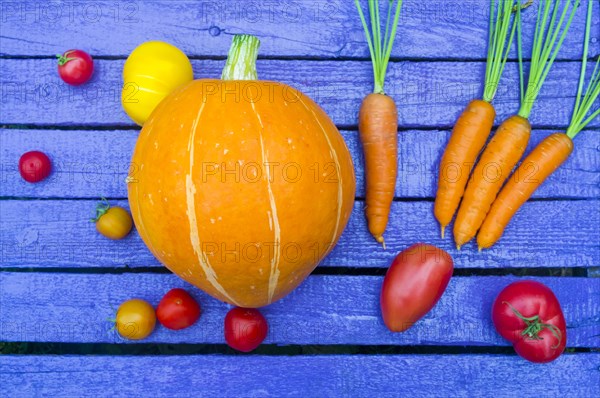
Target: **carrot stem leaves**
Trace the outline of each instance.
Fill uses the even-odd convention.
[[[373,41],[365,16],[361,7],[360,8],[359,0],[355,0],[355,2],[359,15],[362,24],[364,29],[365,36],[367,40],[371,58],[373,63],[373,67],[374,79],[376,83],[378,79],[378,72],[375,66],[375,50],[373,45]]]
[[[496,94],[500,79],[504,71],[511,44],[514,38],[515,31],[520,20],[515,17],[511,26],[511,15],[515,12],[520,12],[520,9],[529,5],[521,5],[519,0],[490,0],[490,8],[488,40],[488,47],[486,67],[485,84],[483,98],[486,102],[491,102]]]
[[[358,11],[369,47],[371,59],[373,64],[374,84],[374,93],[384,94],[384,84],[392,49],[395,39],[403,0],[387,0],[388,8],[383,38],[382,36],[380,9],[379,0],[368,0],[368,7],[370,26],[367,21],[359,0],[355,0],[355,4]]]
[[[593,2],[589,1],[588,6],[582,63],[577,93],[571,121],[566,133],[572,139],[594,119],[600,114],[600,108],[593,112],[586,118],[600,94],[600,56],[599,56],[591,76],[583,97],[582,96],[587,68],[587,63],[592,15],[592,6]]]
[[[524,83],[523,59],[522,56],[522,28],[521,13],[521,9],[519,6],[517,9],[517,50],[518,58],[519,74],[520,96],[520,101],[522,102],[525,96]]]
[[[565,39],[569,30],[575,14],[580,4],[580,0],[567,0],[565,4],[560,0],[540,0],[534,36],[534,40],[531,55],[531,59],[526,90],[524,95],[521,99],[521,104],[518,115],[528,119],[534,104]],[[560,17],[558,17],[561,8]],[[520,61],[522,65],[522,59]]]

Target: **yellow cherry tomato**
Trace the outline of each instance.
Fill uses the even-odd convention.
[[[151,334],[155,327],[156,321],[155,309],[147,302],[141,299],[132,299],[122,303],[117,311],[115,325],[118,332],[124,338],[132,340],[140,340],[145,338]]]
[[[122,207],[116,206],[111,207],[105,199],[97,205],[96,212],[96,218],[92,219],[96,224],[96,228],[98,232],[108,238],[115,240],[121,239],[128,235],[132,228],[133,224],[130,213]]]
[[[125,63],[123,71],[123,78],[124,82],[121,99],[122,105],[125,111],[134,122],[141,126],[147,119],[158,104],[169,94],[178,87],[193,80],[193,73],[191,63],[185,54],[176,47],[168,43],[157,41],[149,41],[140,45],[130,54]]]

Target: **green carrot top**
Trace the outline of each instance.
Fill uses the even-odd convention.
[[[384,35],[382,42],[379,0],[368,0],[368,6],[370,21],[370,29],[360,4],[359,0],[355,0],[355,4],[358,11],[368,44],[373,67],[374,79],[374,93],[384,94],[384,85],[387,68],[396,34],[401,9],[403,0],[388,0],[388,8]],[[392,10],[396,4],[394,13],[394,17],[392,22]]]
[[[534,104],[563,43],[569,30],[575,14],[580,4],[580,0],[567,0],[564,5],[561,0],[540,0],[535,28],[533,45],[531,53],[531,60],[526,91],[524,89],[524,80],[522,56],[522,44],[520,24],[518,22],[518,46],[521,92],[521,104],[518,115],[528,119]],[[521,15],[520,10],[517,10],[517,19],[520,21]]]
[[[513,41],[517,24],[521,21],[515,17],[513,20],[511,29],[511,15],[517,10],[528,7],[531,3],[530,1],[521,7],[520,0],[490,0],[490,6],[488,46],[484,91],[483,98],[485,102],[491,102],[496,95],[498,86],[506,64],[511,44]]]
[[[599,56],[582,99],[583,90],[587,67],[587,63],[592,15],[592,7],[593,1],[589,0],[588,6],[584,44],[583,57],[577,95],[571,121],[566,133],[572,139],[594,119],[600,114],[600,109],[597,109],[586,118],[593,105],[600,95],[600,56]]]

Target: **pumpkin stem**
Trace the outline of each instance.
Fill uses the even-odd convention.
[[[256,63],[260,41],[256,36],[245,35],[235,35],[230,48],[226,64],[222,73],[222,80],[258,80],[256,67]]]

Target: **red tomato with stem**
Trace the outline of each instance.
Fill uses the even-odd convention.
[[[94,65],[92,57],[87,53],[81,50],[77,50],[73,49],[68,51],[61,55],[57,55],[58,61],[58,71],[62,80],[67,83],[75,86],[80,85],[88,81],[92,76],[94,69]]]
[[[156,313],[159,321],[162,325],[169,329],[176,330],[184,329],[192,325],[200,318],[201,312],[201,307],[188,292],[180,288],[175,288],[166,293],[161,300],[158,305]]]
[[[225,318],[225,328],[224,332],[226,341],[229,346],[241,352],[249,352],[254,350],[263,342],[267,335],[268,331],[268,325],[266,320],[262,314],[256,309],[241,308],[237,307],[229,311]]]
[[[440,299],[448,284],[453,272],[453,261],[450,255],[443,250],[431,245],[418,243],[401,252],[394,260],[387,272],[383,282],[380,299],[381,309],[384,322],[391,332],[401,332],[408,329],[431,310]]]
[[[495,328],[501,336],[512,343],[515,350],[520,356],[529,361],[539,363],[544,363],[552,361],[559,357],[565,349],[567,339],[565,319],[558,300],[550,288],[539,282],[527,280],[512,283],[499,293],[493,305],[492,312],[492,318]]]
[[[19,171],[23,179],[27,181],[33,183],[41,181],[48,177],[50,175],[52,168],[51,162],[48,156],[42,152],[38,151],[31,151],[23,154],[19,160]]]

